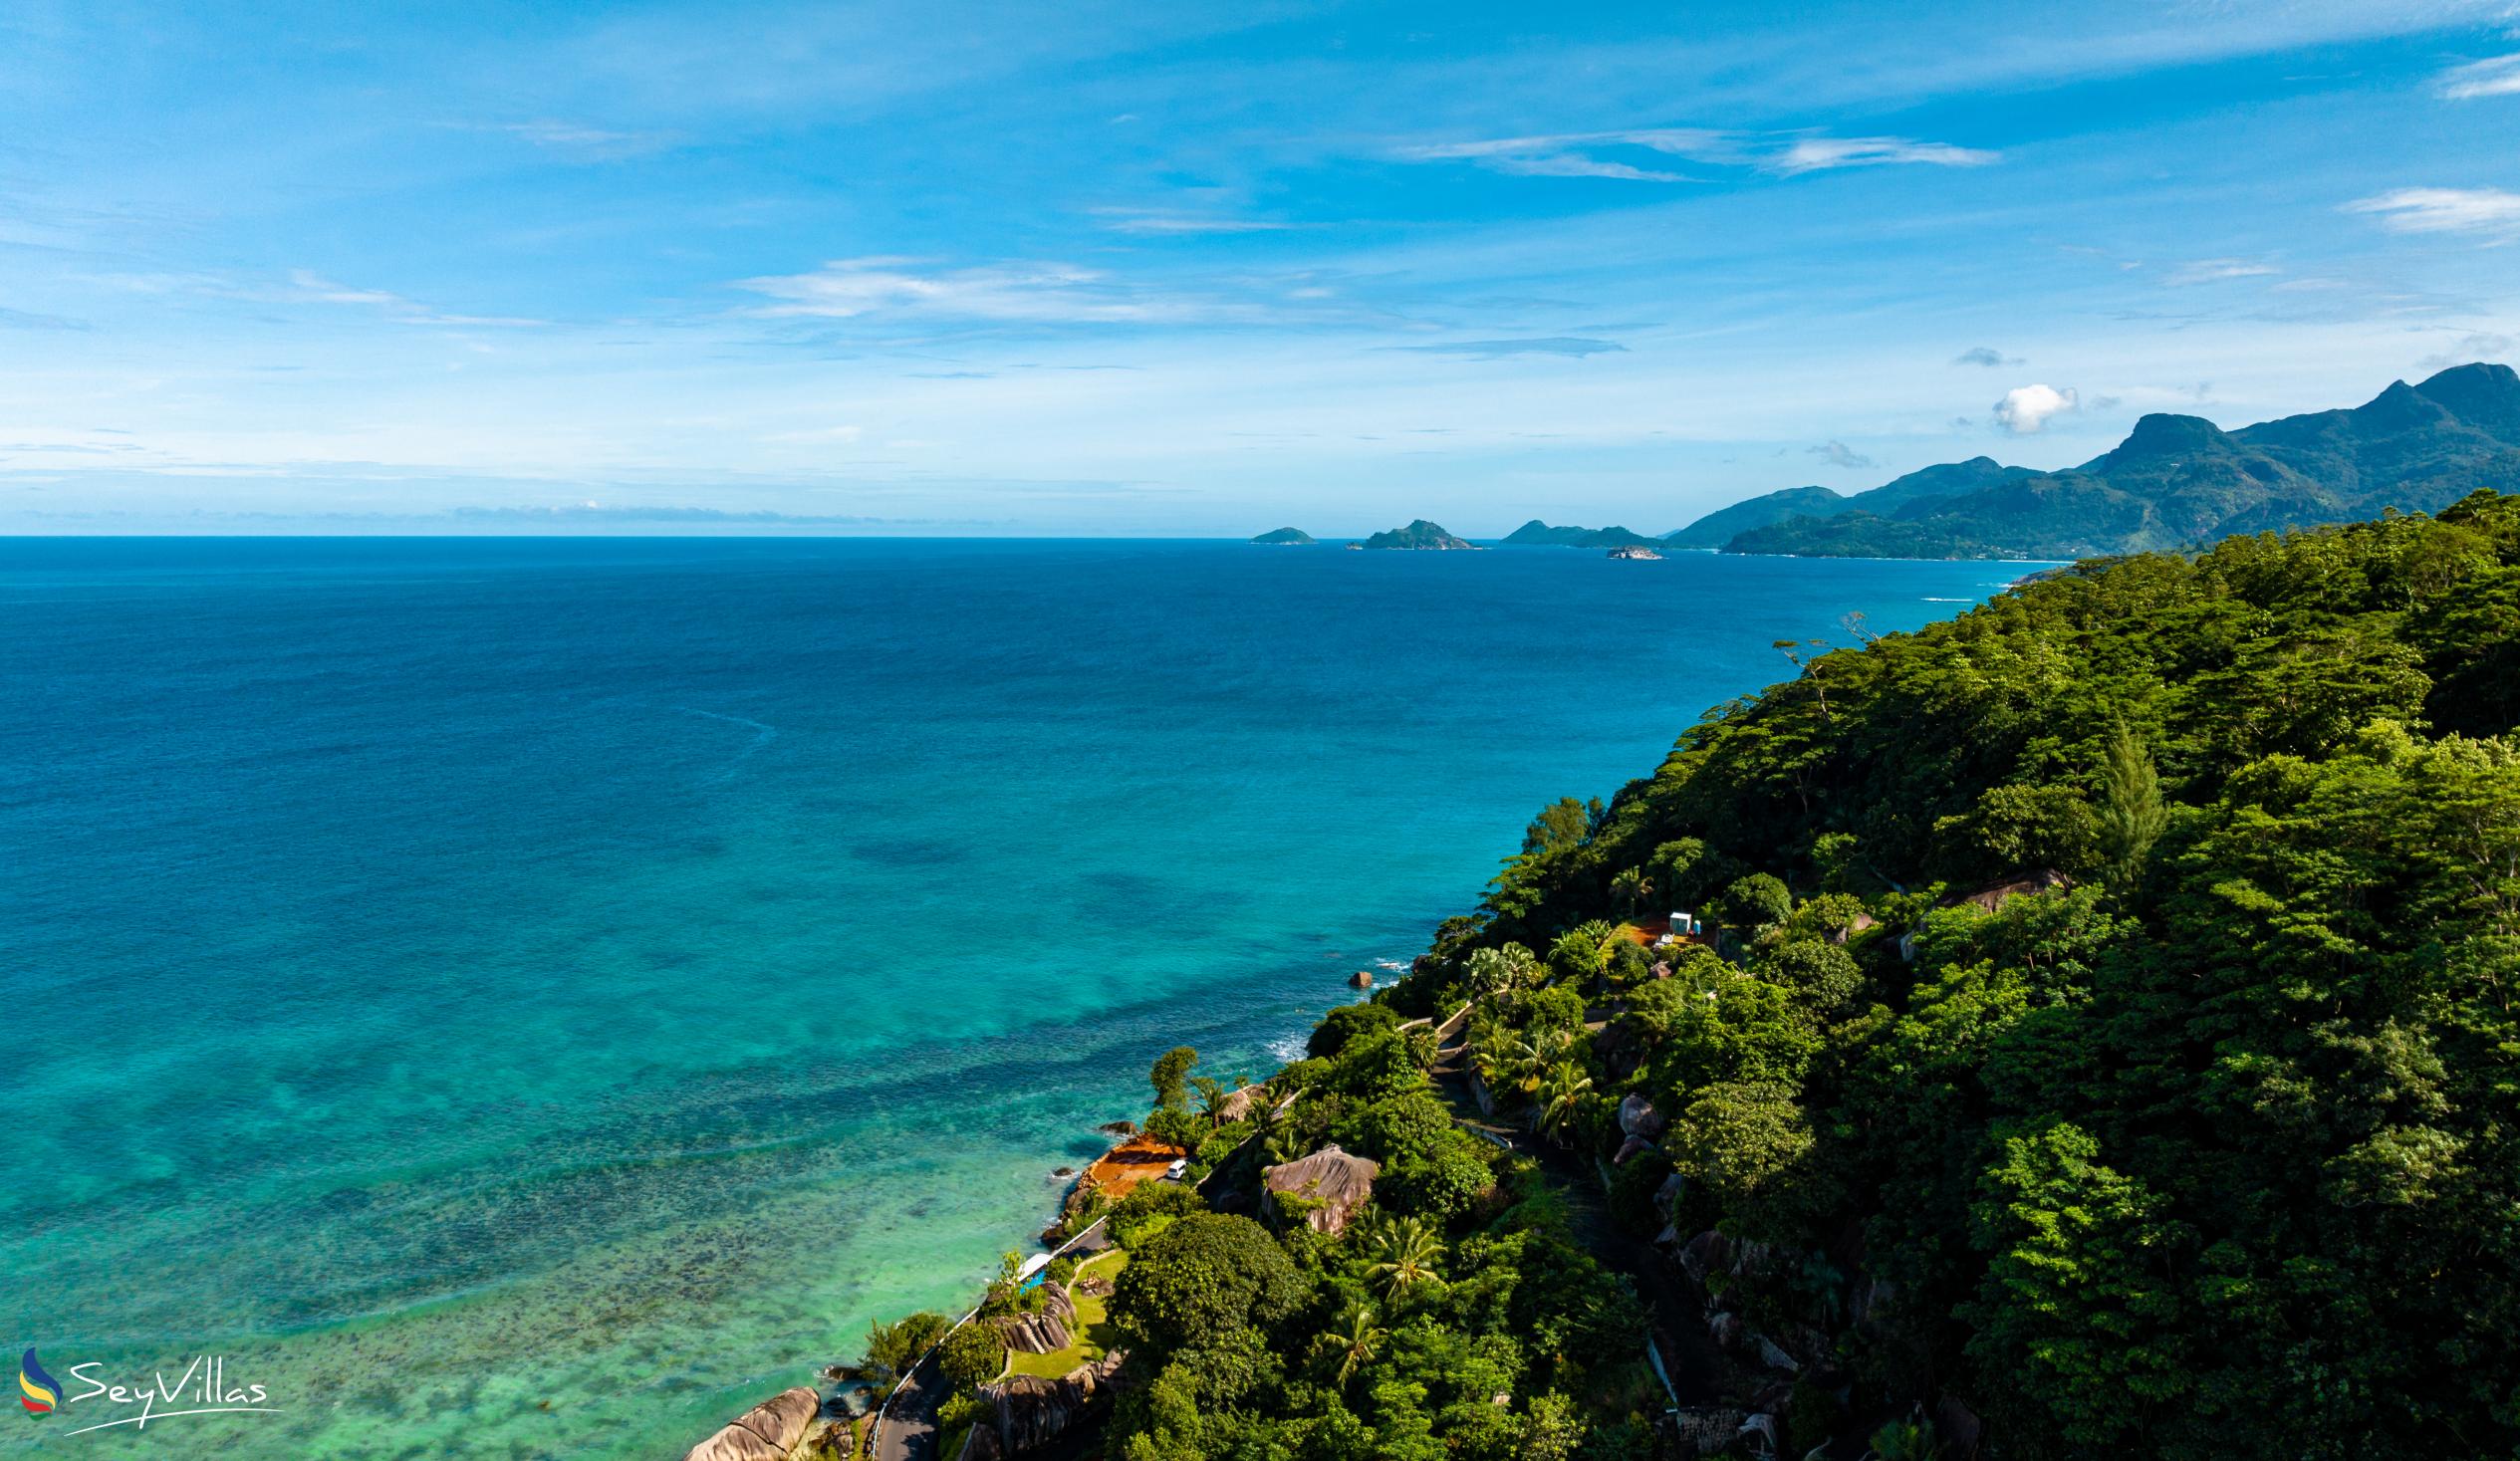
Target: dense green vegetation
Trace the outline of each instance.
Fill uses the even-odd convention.
[[[2506,365],[2479,364],[2444,370],[2416,385],[2397,382],[2362,407],[2285,417],[2226,433],[2199,416],[2144,415],[2120,447],[2078,467],[2046,473],[1999,465],[1987,458],[1925,469],[1854,497],[1803,487],[1736,504],[1671,535],[1682,546],[1721,546],[1730,552],[1821,556],[2064,558],[2181,548],[2231,535],[2368,518],[2388,509],[2433,511],[2474,488],[2520,489],[2520,378]]]
[[[1788,1454],[1945,1456],[1983,1425],[1979,1454],[1999,1458],[2402,1458],[2513,1454],[2520,1442],[2520,498],[2477,492],[2440,513],[2075,566],[1919,633],[1788,649],[1798,677],[1707,713],[1654,774],[1602,801],[1545,807],[1475,914],[1449,920],[1400,984],[1322,1020],[1302,1059],[1253,1091],[1207,1078],[1186,1047],[1153,1063],[1146,1128],[1192,1149],[1189,1176],[1071,1214],[1072,1231],[1101,1216],[1130,1259],[1108,1307],[1109,1339],[1129,1355],[1104,1445],[1112,1458],[1618,1458],[1676,1453],[1643,1338],[1713,1334],[1713,1347],[1670,1355],[1724,1433],[1745,1414]],[[1380,1165],[1354,1204],[1269,1190],[1268,1171],[1335,1146]],[[1658,1315],[1601,1258],[1609,1229],[1569,1221],[1576,1199],[1606,1210],[1657,1273]],[[1004,1354],[958,1338],[952,1424],[986,1417],[974,1385]],[[879,1373],[943,1325],[925,1315],[870,1339]],[[1526,1149],[1506,1152],[1466,1124],[1477,1093]],[[1706,938],[1654,938],[1673,907],[1708,921]]]
[[[1402,1013],[1483,995],[1474,1041],[1492,1089],[1540,1128],[1619,1163],[1612,1191],[1638,1230],[1721,1234],[1706,1280],[1714,1304],[1839,1381],[1790,1438],[1797,1447],[1952,1395],[1986,1420],[1989,1454],[2024,1457],[2418,1457],[2513,1453],[2520,1423],[2520,499],[2478,492],[2440,514],[2296,535],[2236,538],[2203,555],[2089,563],[2017,590],[1951,623],[1804,659],[1798,679],[1710,713],[1655,774],[1603,805],[1550,808],[1474,918],[1455,920],[1389,1001]],[[1638,951],[1605,920],[1676,906],[1717,920],[1721,946]],[[1625,1143],[1612,1106],[1633,1095],[1668,1123],[1651,1144]],[[1584,1004],[1610,1027],[1584,1039]]]
[[[1421,519],[1414,520],[1404,527],[1376,533],[1365,540],[1362,546],[1368,549],[1415,550],[1470,550],[1476,546],[1449,533],[1437,524]]]
[[[1112,1222],[1131,1252],[1109,1312],[1137,1383],[1119,1401],[1107,1454],[1132,1461],[1202,1457],[1379,1458],[1642,1457],[1659,1393],[1642,1363],[1643,1315],[1629,1282],[1609,1272],[1571,1238],[1560,1202],[1528,1157],[1514,1158],[1460,1127],[1423,1070],[1433,1042],[1423,1027],[1407,1030],[1386,1004],[1356,1005],[1325,1026],[1312,1057],[1279,1073],[1247,1120],[1217,1124],[1199,1148],[1207,1198],[1179,1185],[1140,1186],[1119,1205]],[[1263,1192],[1263,1171],[1332,1143],[1381,1165],[1369,1203],[1335,1234],[1306,1220],[1322,1204]]]
[[[1557,546],[1587,548],[1614,548],[1626,546],[1648,546],[1655,541],[1619,526],[1591,529],[1575,526],[1552,526],[1534,518],[1500,541],[1507,546]]]
[[[1317,541],[1310,535],[1294,527],[1283,527],[1254,536],[1250,541],[1259,544],[1277,546],[1307,546]]]

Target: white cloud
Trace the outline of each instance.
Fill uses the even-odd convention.
[[[282,297],[295,302],[364,306],[380,309],[397,323],[434,326],[515,328],[539,326],[547,322],[523,318],[447,314],[388,291],[343,285],[307,269],[295,269],[290,273],[290,292]]]
[[[2219,258],[2193,261],[2177,266],[2162,278],[2162,283],[2169,287],[2186,287],[2246,278],[2268,276],[2280,272],[2272,266],[2243,259]]]
[[[2520,95],[2520,53],[2493,58],[2454,68],[2441,77],[2439,96],[2451,100],[2467,100],[2486,97]]]
[[[326,303],[378,305],[399,307],[406,303],[400,297],[384,291],[358,289],[336,283],[305,269],[291,271],[290,279],[300,298]]]
[[[1997,152],[1962,147],[1940,142],[1922,142],[1896,137],[1832,138],[1810,137],[1795,141],[1784,153],[1769,164],[1774,170],[1790,175],[1843,167],[1888,164],[1923,164],[1945,166],[1981,166],[2000,160]]]
[[[2467,335],[2442,353],[2428,356],[2417,362],[2417,368],[2427,372],[2435,371],[2480,361],[2489,361],[2508,357],[2513,351],[2515,342],[2511,337],[2491,332],[2480,332]]]
[[[669,132],[621,130],[550,119],[523,122],[497,124],[491,129],[510,134],[539,147],[575,154],[593,160],[614,160],[656,152],[672,146],[678,138]]]
[[[2388,230],[2404,233],[2483,233],[2508,236],[2520,233],[2520,194],[2496,188],[2464,188],[2412,187],[2393,190],[2346,204],[2344,210],[2375,215]]]
[[[1694,180],[1684,174],[1656,169],[1639,168],[1631,164],[1599,159],[1570,153],[1531,157],[1500,157],[1487,163],[1495,170],[1515,175],[1557,177],[1587,177],[1655,182],[1686,182]]]
[[[1495,171],[1528,176],[1593,177],[1655,182],[1683,182],[1693,180],[1682,174],[1593,156],[1599,148],[1628,147],[1700,161],[1732,161],[1740,151],[1728,133],[1704,129],[1658,128],[1520,136],[1403,147],[1397,155],[1412,161],[1466,160]]]
[[[1003,322],[1090,324],[1148,324],[1182,322],[1210,313],[1188,303],[1147,297],[1119,285],[1100,272],[1062,264],[1004,264],[945,270],[922,270],[920,260],[893,256],[835,260],[810,273],[739,280],[737,286],[777,302],[753,310],[758,316],[851,319],[880,314],[910,314]]]
[[[1876,467],[1875,460],[1854,450],[1841,440],[1831,439],[1824,444],[1807,447],[1807,453],[1824,457],[1834,466],[1847,469],[1862,469]]]
[[[2040,382],[2008,390],[1992,409],[1996,423],[2011,434],[2024,435],[2040,432],[2052,416],[2077,411],[2079,407],[2078,392],[2070,387],[2059,389]]]
[[[1579,337],[1549,337],[1533,339],[1486,340],[1432,345],[1386,347],[1389,350],[1411,353],[1456,355],[1479,360],[1492,360],[1515,356],[1553,356],[1579,359],[1598,354],[1626,353],[1628,348],[1615,342]]]
[[[1545,134],[1402,147],[1396,155],[1411,161],[1465,160],[1494,171],[1531,176],[1588,177],[1659,182],[1695,181],[1686,175],[1600,155],[1606,149],[1629,148],[1715,165],[1755,167],[1783,175],[1878,164],[1982,165],[2000,160],[1996,152],[1897,137],[1797,137],[1697,128],[1649,128],[1588,132]]]
[[[1294,225],[1280,222],[1126,208],[1099,208],[1091,211],[1103,220],[1101,226],[1113,232],[1146,235],[1201,235],[1285,231]]]

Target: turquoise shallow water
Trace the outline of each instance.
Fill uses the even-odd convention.
[[[0,1056],[12,1118],[0,1128],[0,1241],[16,1347],[122,1382],[213,1353],[285,1414],[182,1417],[71,1437],[69,1429],[126,1412],[99,1398],[0,1427],[0,1452],[111,1454],[174,1445],[247,1457],[674,1455],[748,1400],[852,1354],[870,1319],[953,1303],[1050,1216],[1053,1167],[1101,1149],[1093,1126],[1141,1105],[1146,1062],[1187,1042],[1220,1074],[1263,1074],[1359,967],[1415,953],[1433,920],[1466,908],[1540,803],[1641,775],[1703,707],[1785,673],[1771,640],[1919,625],[1992,594],[2019,566],[1715,559],[1627,564],[1564,549],[1421,556],[1185,543],[787,541],[0,541]]]

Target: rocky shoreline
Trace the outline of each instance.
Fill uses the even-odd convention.
[[[886,1392],[869,1388],[859,1367],[835,1362],[820,1373],[826,1388],[796,1385],[752,1407],[685,1452],[683,1461],[832,1461],[909,1452],[882,1442]],[[938,1461],[991,1461],[1037,1448],[1065,1432],[1109,1399],[1126,1352],[1116,1350],[1056,1377],[1010,1371],[977,1391],[996,1410],[996,1424],[976,1426],[957,1457]],[[1134,1123],[1121,1119],[1100,1128],[1118,1139],[1081,1173],[1063,1165],[1054,1175],[1072,1176],[1056,1217],[1038,1240],[1054,1254],[1102,1251],[1093,1238],[1100,1221],[1073,1235],[1068,1230],[1095,1199],[1115,1200],[1143,1181],[1162,1179],[1185,1152],[1138,1131]],[[993,1325],[1010,1353],[1055,1354],[1073,1345],[1084,1330],[1067,1284],[1050,1284],[1040,1311],[982,1318],[976,1305],[963,1322]],[[1074,1281],[1079,1291],[1105,1298],[1110,1280],[1089,1274]],[[861,1407],[848,1397],[855,1388],[876,1401]],[[895,1392],[913,1389],[905,1373]],[[932,1349],[912,1370],[934,1359]]]

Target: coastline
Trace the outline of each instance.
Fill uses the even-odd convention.
[[[231,1353],[296,1398],[290,1416],[187,1426],[238,1455],[358,1457],[392,1433],[447,1451],[553,1448],[594,1461],[666,1453],[853,1348],[871,1318],[957,1305],[1059,1198],[1042,1174],[1105,1149],[1093,1126],[1132,1103],[1150,1052],[1185,1042],[1258,1075],[1281,1064],[1370,951],[1409,951],[1487,875],[1541,793],[1613,782],[1665,753],[1674,720],[1784,669],[1765,645],[1718,632],[1719,615],[1753,610],[1786,634],[1827,634],[1851,603],[1884,627],[1930,621],[1989,590],[1982,566],[1885,565],[1833,576],[1779,566],[1615,575],[1583,553],[1490,555],[1473,575],[1424,575],[1397,561],[1176,545],[612,544],[287,543],[87,548],[74,562],[23,549],[17,577],[62,601],[24,621],[22,667],[110,652],[121,671],[73,686],[64,714],[31,727],[53,791],[9,815],[29,853],[12,994],[93,990],[49,1005],[24,1095],[57,1117],[13,1132],[7,1256],[27,1287],[23,1324],[47,1348],[142,1371],[178,1349]],[[246,967],[289,1020],[212,1008],[129,1053],[117,1034]],[[833,646],[798,639],[795,624],[836,614],[937,653],[865,658],[853,696],[831,695]],[[997,889],[1024,928],[1023,959],[981,960],[935,936],[980,889]],[[405,811],[396,856],[379,860],[349,806]],[[185,934],[100,947],[81,933],[121,918]],[[310,672],[283,677],[216,645],[283,645]],[[1507,714],[1477,687],[1501,674],[1546,706]],[[1081,574],[1125,579],[1131,609],[1079,590]],[[933,587],[978,582],[981,598],[946,614]],[[451,790],[428,807],[395,801],[414,776]],[[128,720],[141,696],[200,713]],[[712,708],[780,730],[760,733],[674,708]],[[318,1152],[291,1136],[320,1112],[329,1138]],[[1335,756],[1313,729],[1336,708]]]

